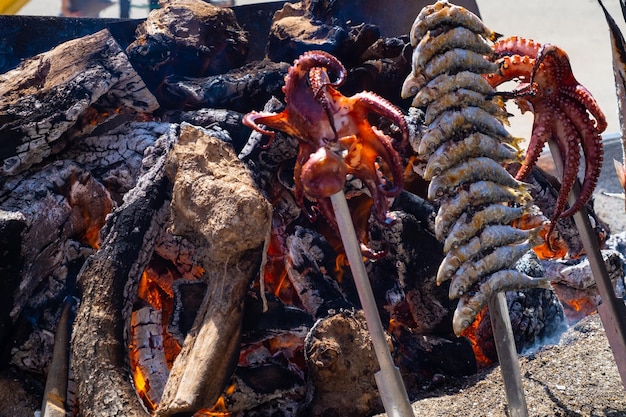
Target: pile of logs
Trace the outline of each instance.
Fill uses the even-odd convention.
[[[294,203],[291,191],[295,139],[278,134],[272,148],[262,148],[262,138],[241,125],[242,114],[252,110],[275,110],[281,106],[283,78],[291,62],[305,50],[324,49],[336,55],[351,71],[345,90],[372,90],[407,109],[398,96],[411,53],[406,36],[384,37],[374,23],[346,20],[351,1],[287,3],[276,15],[268,38],[265,58],[253,61],[248,58],[249,38],[232,11],[197,0],[171,0],[138,26],[134,41],[124,49],[108,29],[67,42],[27,60],[0,76],[0,343],[2,364],[55,381],[67,369],[53,361],[54,334],[75,314],[69,346],[55,348],[55,361],[71,355],[71,374],[77,388],[76,399],[48,384],[42,403],[71,411],[74,415],[129,416],[190,414],[213,407],[221,396],[232,415],[297,415],[305,409],[315,415],[369,415],[383,410],[372,375],[378,370],[348,267],[341,262],[341,248],[336,235],[319,221],[313,225]],[[391,228],[373,226],[369,238],[371,247],[389,246],[388,256],[367,266],[384,322],[389,324],[391,347],[412,395],[451,377],[472,374],[477,366],[470,341],[452,336],[450,320],[454,306],[445,288],[436,286],[435,274],[443,253],[433,233],[434,208],[423,198],[424,184],[414,177],[392,207],[398,221]],[[535,290],[507,295],[520,351],[560,332],[564,310],[553,291]],[[160,293],[168,303],[140,295],[145,274],[156,275],[151,294]],[[487,320],[477,335],[489,357],[490,327]],[[619,258],[608,252],[607,261],[616,279],[623,275]],[[530,255],[521,268],[550,268]],[[407,116],[419,131],[420,115]],[[167,350],[170,344],[178,346],[176,355]]]

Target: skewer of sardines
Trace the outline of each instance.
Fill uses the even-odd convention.
[[[503,166],[513,162],[521,162],[522,152],[519,147],[519,139],[512,137],[505,127],[508,123],[503,101],[485,79],[484,75],[498,71],[498,65],[489,60],[493,53],[491,45],[500,35],[486,27],[479,17],[464,8],[445,1],[439,1],[422,9],[411,28],[410,39],[413,47],[412,72],[405,80],[402,91],[403,98],[414,97],[412,106],[423,109],[427,126],[419,142],[412,145],[425,165],[422,176],[429,181],[428,197],[440,205],[435,220],[436,237],[444,244],[445,257],[436,276],[438,284],[450,280],[449,297],[460,299],[453,320],[453,330],[458,336],[473,322],[494,292],[537,287],[549,288],[548,279],[530,277],[514,269],[514,264],[527,252],[542,242],[538,229],[522,230],[510,225],[529,212],[532,201],[527,184],[515,179]]]

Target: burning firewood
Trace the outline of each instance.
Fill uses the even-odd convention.
[[[176,75],[188,77],[202,77],[223,73],[244,64],[248,47],[248,40],[245,33],[239,25],[232,10],[215,6],[201,0],[175,0],[162,3],[162,8],[153,11],[137,29],[136,40],[128,46],[127,53],[144,80],[159,96],[158,87],[167,75]]]
[[[145,168],[138,177],[137,186],[125,195],[124,202],[112,215],[102,233],[103,238],[100,250],[87,260],[80,273],[79,280],[82,290],[82,297],[72,336],[72,368],[78,384],[78,399],[83,414],[142,416],[147,414],[129,379],[126,357],[126,349],[129,338],[131,309],[137,292],[137,288],[141,274],[148,262],[158,238],[166,223],[169,210],[169,182],[165,174],[165,157],[176,139],[172,128],[160,138],[147,156]]]
[[[172,207],[172,233],[184,236],[196,246],[205,272],[203,279],[207,282],[208,288],[192,329],[186,337],[184,345],[171,370],[157,413],[164,416],[211,407],[220,395],[233,370],[234,361],[238,354],[244,298],[251,280],[258,270],[270,229],[271,207],[257,190],[245,167],[227,144],[220,140],[206,136],[199,129],[183,124],[179,142],[168,162],[168,174],[174,184]]]
[[[93,35],[67,42],[47,52],[25,61],[19,67],[0,76],[0,111],[2,123],[0,127],[0,156],[2,160],[0,175],[14,175],[21,172],[64,149],[74,136],[91,132],[100,123],[121,111],[148,112],[156,109],[158,104],[130,63],[127,57],[108,31],[104,30]]]

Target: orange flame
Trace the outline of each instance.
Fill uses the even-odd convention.
[[[568,246],[565,242],[555,230],[548,238],[547,235],[549,228],[549,224],[543,216],[534,214],[524,214],[521,218],[513,222],[513,226],[523,230],[527,230],[542,226],[539,235],[542,239],[543,243],[534,247],[533,250],[538,257],[543,260],[548,259],[564,258],[568,252]]]
[[[564,301],[573,310],[578,312],[583,311],[590,311],[592,312],[596,310],[596,305],[587,297],[583,297],[583,298]]]
[[[347,264],[347,258],[345,254],[346,253],[339,253],[336,258],[335,263],[335,277],[338,283],[342,283],[344,273],[343,266],[344,268]]]
[[[236,384],[232,384],[226,388],[223,394],[219,397],[214,406],[209,409],[202,409],[193,414],[193,417],[227,417],[231,415],[231,413],[227,411],[226,404],[226,396],[230,395],[234,392],[236,388]]]
[[[151,401],[147,393],[149,389],[149,383],[143,374],[141,368],[135,365],[136,366],[132,366],[133,372],[133,377],[135,385],[136,390],[139,396],[143,401],[147,408],[151,411],[155,410],[157,404]],[[131,357],[131,364],[133,362]]]
[[[467,328],[463,331],[461,335],[465,337],[470,341],[476,360],[478,368],[481,369],[485,368],[493,364],[493,362],[490,358],[486,356],[478,339],[476,335],[479,326],[487,310],[487,306],[485,306],[477,316],[473,323]]]

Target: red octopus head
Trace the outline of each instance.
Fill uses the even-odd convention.
[[[303,188],[306,195],[311,198],[319,199],[328,197],[344,189],[345,179],[348,172],[348,167],[342,157],[324,147],[318,149],[315,153],[311,154],[307,162],[303,165],[301,179]]]

